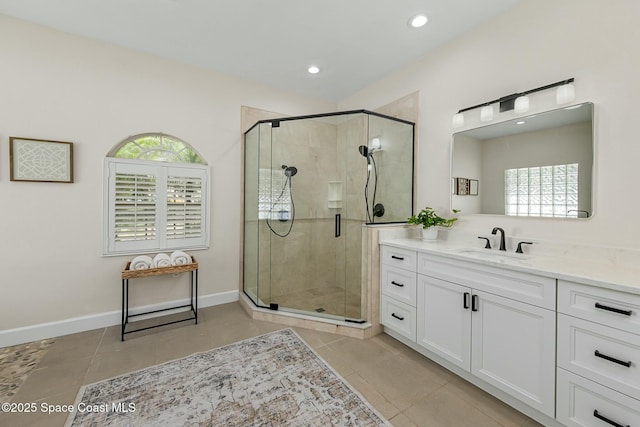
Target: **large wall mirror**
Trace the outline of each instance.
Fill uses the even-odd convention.
[[[452,189],[451,208],[460,210],[462,214],[484,214],[538,217],[585,218],[592,217],[593,143],[593,126],[594,108],[592,102],[576,105],[464,131],[454,134],[451,151]]]

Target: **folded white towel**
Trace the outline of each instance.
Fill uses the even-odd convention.
[[[137,256],[131,261],[129,269],[132,270],[139,270],[152,268],[153,264],[153,260],[151,257],[144,255],[140,255],[142,256]]]
[[[169,255],[165,253],[158,253],[153,259],[153,264],[154,268],[168,267],[171,266],[171,260]]]
[[[180,251],[174,251],[170,256],[172,266],[173,265],[183,265],[190,264],[193,262],[191,256],[184,252]]]

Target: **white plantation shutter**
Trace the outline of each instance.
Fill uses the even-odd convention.
[[[150,240],[156,240],[156,223],[157,219],[156,204],[156,176],[151,174],[143,174],[115,172],[115,209],[114,214],[115,228],[115,241]]]
[[[173,168],[168,171],[166,194],[166,238],[169,245],[180,244],[204,244],[204,226],[206,213],[203,193],[206,176],[205,171],[185,168]]]
[[[207,202],[208,166],[200,165],[177,165],[152,161],[147,161],[107,158],[105,162],[105,218],[107,222],[104,253],[108,255],[115,254],[150,252],[168,250],[206,248],[208,244],[208,215]]]

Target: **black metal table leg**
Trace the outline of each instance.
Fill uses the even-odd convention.
[[[127,285],[128,279],[122,279],[122,309],[121,330],[121,341],[124,341],[124,336],[126,323],[125,306],[125,287],[129,288],[128,287]],[[128,306],[128,299],[126,302],[127,308]],[[127,311],[128,313],[128,308]]]
[[[191,272],[195,275],[195,298],[194,305],[195,309],[194,310],[195,320],[195,324],[198,324],[198,307],[197,303],[198,297],[198,271],[197,269]],[[192,277],[193,279],[193,274]]]

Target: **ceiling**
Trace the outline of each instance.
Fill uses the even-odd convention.
[[[0,13],[37,23],[74,34],[81,35],[258,82],[299,94],[329,101],[337,102],[391,73],[420,59],[436,48],[512,7],[523,0],[0,0]],[[423,28],[415,29],[408,26],[408,19],[418,13],[425,13],[430,20]],[[314,76],[306,72],[310,64],[316,64],[322,71]]]

